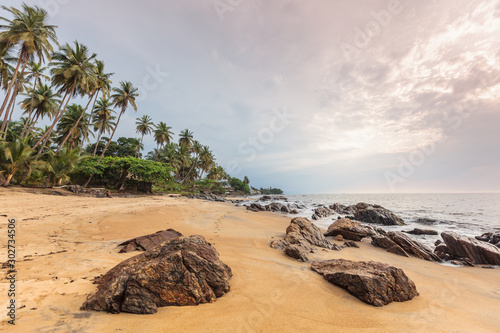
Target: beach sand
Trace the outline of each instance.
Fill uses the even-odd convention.
[[[279,250],[272,249],[267,245],[274,238],[283,237],[291,218],[271,213],[254,213],[228,203],[217,203],[163,196],[152,196],[133,198],[97,198],[35,194],[27,190],[1,188],[0,193],[0,213],[5,215],[0,226],[1,262],[6,261],[7,217],[16,219],[17,282],[16,287],[17,315],[15,327],[6,323],[8,282],[5,277],[6,269],[0,270],[0,331],[19,332],[360,332],[500,332],[500,269],[490,269],[446,266],[414,258],[404,258],[374,247],[366,240],[360,243],[361,248],[346,248],[341,251],[318,251],[313,259],[344,258],[354,260],[376,260],[402,268],[415,283],[420,295],[409,302],[395,303],[379,308],[365,304],[342,289],[330,284],[310,269],[310,263],[302,263],[284,256]],[[163,307],[154,315],[112,314],[78,310],[86,297],[96,289],[93,278],[106,272],[121,261],[139,253],[119,254],[117,245],[124,240],[173,227],[185,235],[201,234],[220,252],[221,260],[232,268],[231,291],[214,303],[185,307]]]

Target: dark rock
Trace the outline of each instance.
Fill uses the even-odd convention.
[[[307,256],[307,249],[303,247],[296,244],[289,244],[285,247],[284,251],[287,256],[297,259],[303,262],[306,262],[310,260]]]
[[[354,214],[354,219],[362,222],[369,223],[381,224],[386,225],[404,225],[404,221],[389,210],[382,207],[378,205],[372,205],[364,203],[358,203],[353,207],[355,211]]]
[[[81,310],[107,311],[112,313],[127,312],[141,314],[148,314],[155,313],[158,307],[174,305],[176,306],[195,305],[214,301],[229,291],[229,281],[232,276],[231,269],[220,260],[218,252],[201,236],[191,236],[173,239],[160,246],[123,261],[99,279],[98,284],[98,290],[88,298],[82,306]]]
[[[459,235],[453,232],[443,232],[441,235],[446,245],[448,254],[455,259],[469,259],[473,264],[500,265],[500,249],[494,245],[465,236]]]
[[[281,203],[278,203],[274,202],[272,203],[265,206],[265,207],[267,211],[275,212],[279,212],[283,206]]]
[[[313,220],[319,220],[319,219],[327,217],[335,213],[334,211],[327,207],[320,207],[316,209],[315,208],[313,216],[312,217]]]
[[[344,246],[349,247],[359,248],[359,245],[355,242],[350,240],[346,240],[344,243]]]
[[[419,242],[415,241],[411,239],[406,235],[400,232],[388,232],[386,235],[392,240],[400,246],[407,253],[424,260],[441,262],[441,260],[431,249],[424,245]]]
[[[491,233],[484,233],[484,234],[480,236],[478,236],[474,237],[478,240],[490,243],[491,244],[498,246],[499,245],[496,245],[500,243],[500,233],[495,233],[489,232]]]
[[[320,274],[329,282],[346,290],[351,294],[361,300],[369,304],[376,306],[382,306],[390,303],[394,301],[401,302],[410,300],[419,295],[413,282],[405,274],[401,269],[382,263],[373,261],[365,262],[358,262],[341,259],[318,262],[312,262],[311,269]]]
[[[451,257],[448,253],[448,249],[446,245],[444,244],[440,244],[434,249],[434,253],[443,260],[450,260],[451,258]]]
[[[263,196],[258,200],[261,201],[271,201],[272,199],[273,198],[267,195],[265,195]]]
[[[266,209],[265,207],[257,203],[251,203],[250,206],[247,206],[247,210],[250,210],[256,212],[265,211]]]
[[[443,240],[440,239],[436,240],[437,241],[433,244],[436,246],[440,245],[442,242],[442,241]]]
[[[402,231],[409,234],[418,235],[438,235],[438,233],[436,230],[424,229],[414,228],[413,230],[409,231]]]
[[[131,252],[137,250],[144,251],[151,250],[156,247],[161,245],[163,243],[172,239],[178,238],[183,236],[181,233],[173,229],[168,229],[163,231],[159,231],[155,233],[131,239],[120,244],[117,246],[125,246],[118,253],[126,253]]]
[[[296,209],[291,209],[293,210],[290,210],[289,214],[291,214],[295,215],[299,213]]]
[[[394,241],[388,237],[384,235],[377,235],[372,237],[372,241],[371,242],[374,246],[382,248],[391,253],[407,257],[409,257],[409,255],[397,244]]]
[[[324,236],[334,236],[341,235],[345,239],[359,241],[363,238],[375,235],[376,233],[374,229],[368,226],[363,226],[360,222],[352,221],[347,218],[337,220],[332,224],[329,227]]]

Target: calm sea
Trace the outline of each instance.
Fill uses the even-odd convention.
[[[310,218],[317,205],[329,205],[336,203],[350,205],[362,202],[373,204],[378,204],[392,211],[406,222],[407,226],[382,226],[387,230],[409,230],[416,228],[434,229],[439,232],[446,231],[453,231],[460,234],[473,237],[486,232],[500,232],[500,193],[476,194],[343,194],[321,195],[286,195],[289,203],[303,204],[306,208],[302,210],[299,215]],[[411,236],[431,246],[440,236]],[[319,226],[326,229],[338,216],[335,215],[315,222]]]

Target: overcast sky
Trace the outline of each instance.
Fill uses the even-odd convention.
[[[142,88],[137,114],[130,108],[117,131],[117,136],[135,136],[135,118],[148,114],[155,122],[164,121],[177,133],[187,127],[201,143],[210,146],[220,164],[236,177],[248,176],[254,187],[279,187],[290,193],[429,192],[500,191],[500,39],[500,2],[489,0],[423,0],[419,1],[337,0],[180,0],[176,1],[128,0],[34,0],[25,2],[46,8],[51,16],[51,23],[57,25],[60,43],[78,41],[86,45],[104,61],[109,72],[114,72],[113,85],[127,79]],[[145,137],[146,152],[155,146],[153,137]],[[7,0],[7,5],[19,7],[22,1]]]

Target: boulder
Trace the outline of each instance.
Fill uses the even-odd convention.
[[[361,225],[361,223],[355,221],[351,221],[348,217],[343,219],[339,219],[329,226],[325,236],[334,236],[341,235],[345,239],[359,241],[363,238],[375,235],[376,233],[374,229],[370,227]]]
[[[372,241],[371,242],[374,246],[382,248],[391,253],[407,257],[409,257],[409,256],[401,247],[388,237],[384,235],[377,235],[372,237]]]
[[[327,217],[335,213],[334,211],[327,207],[319,207],[314,210],[314,214],[312,215],[312,219],[315,220],[319,220],[319,219]]]
[[[410,300],[419,295],[413,282],[405,274],[401,269],[382,263],[373,261],[363,262],[358,262],[341,259],[335,259],[319,262],[313,262],[311,266],[312,270],[320,274],[329,282],[344,289],[354,296],[366,303],[379,307],[390,303],[394,301],[401,302]]]
[[[113,313],[126,312],[140,314],[151,314],[157,312],[157,307],[194,305],[216,301],[216,297],[221,297],[230,290],[229,282],[232,276],[231,269],[220,260],[218,252],[201,236],[191,236],[175,238],[152,250],[147,251],[124,261],[113,268],[97,281],[98,287],[97,291],[88,297],[82,306],[81,310],[107,311]]]
[[[350,240],[346,240],[344,243],[345,248],[346,247],[350,247],[359,248],[359,245],[355,242]]]
[[[362,222],[369,223],[381,224],[386,225],[404,225],[404,221],[389,210],[383,207],[378,205],[374,205],[363,203],[359,203],[352,207],[354,210],[354,219]]]
[[[183,236],[181,233],[173,229],[168,229],[163,231],[159,231],[155,233],[131,239],[118,245],[121,246],[125,246],[118,253],[126,253],[138,250],[143,251],[151,250],[155,247],[159,246],[163,243],[172,239],[178,238]]]
[[[305,248],[299,245],[295,244],[287,244],[284,249],[284,253],[288,256],[299,260],[303,262],[305,262],[309,261],[307,254],[309,251]]]
[[[249,210],[255,212],[265,211],[266,209],[265,207],[257,203],[251,203],[250,206],[247,206],[247,210]]]
[[[469,259],[474,264],[500,265],[500,249],[494,245],[452,232],[442,232],[441,236],[446,244],[446,248],[441,249],[455,259]]]
[[[344,240],[343,236],[341,235],[336,235],[334,238],[335,241],[343,242]]]
[[[480,236],[478,236],[474,237],[478,240],[482,241],[487,242],[494,245],[498,247],[500,247],[500,233],[495,233],[491,232],[489,233],[485,233]]]
[[[380,247],[385,249],[389,252],[404,256],[412,255],[418,258],[430,261],[435,261],[442,262],[441,258],[436,254],[429,248],[419,242],[415,241],[411,239],[406,235],[400,232],[389,232],[384,235],[379,235],[372,237],[372,244],[375,246]]]
[[[438,235],[439,233],[435,230],[428,229],[424,229],[414,228],[413,230],[409,231],[402,231],[409,234],[418,235]]]

